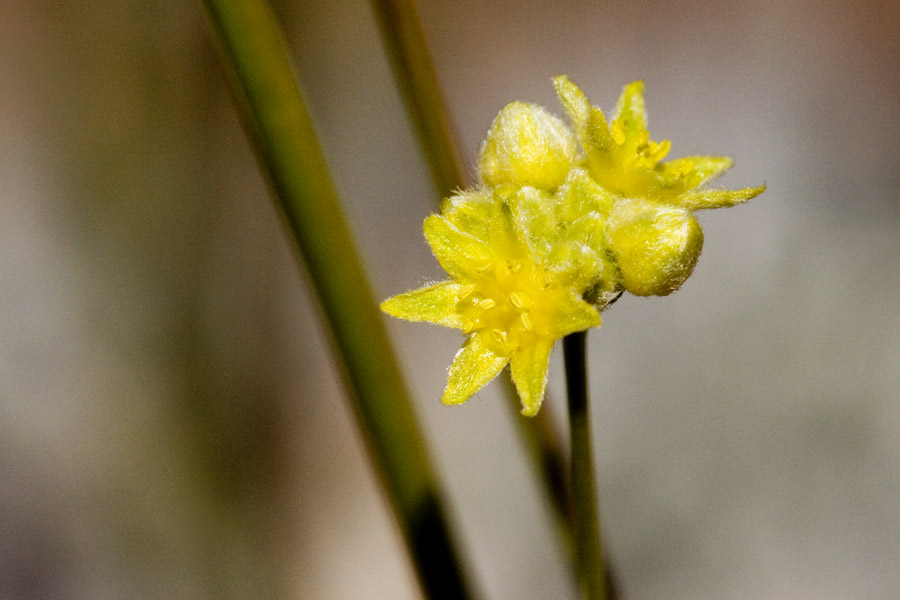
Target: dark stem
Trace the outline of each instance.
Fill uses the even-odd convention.
[[[586,331],[569,334],[563,340],[565,369],[567,385],[571,448],[571,480],[575,519],[575,536],[577,560],[584,596],[589,600],[607,600],[615,597],[610,591],[601,542],[597,506],[588,398],[586,363]]]

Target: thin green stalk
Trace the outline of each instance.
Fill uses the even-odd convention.
[[[427,158],[440,199],[466,186],[458,144],[428,47],[425,32],[414,0],[372,0],[373,10],[378,18],[395,73],[411,118],[415,125],[421,146]],[[564,544],[571,550],[574,546],[572,527],[571,505],[565,480],[566,466],[556,425],[550,412],[546,410],[529,419],[522,419],[518,413],[520,406],[517,394],[511,383],[507,380],[504,391],[532,463],[543,482],[548,499],[556,517]]]
[[[586,330],[568,335],[563,340],[571,442],[571,471],[572,491],[575,513],[575,534],[578,564],[581,576],[583,593],[588,600],[608,600],[607,576],[600,536],[589,413],[586,364]]]
[[[285,218],[301,252],[328,323],[344,372],[350,398],[425,592],[429,598],[471,598],[458,557],[452,545],[436,480],[400,371],[364,273],[295,77],[281,32],[269,5],[263,0],[205,0],[217,32],[222,41],[243,106],[246,125]]]
[[[379,21],[395,73],[412,120],[425,153],[439,197],[446,197],[455,190],[465,187],[465,183],[456,136],[449,116],[427,44],[425,32],[414,0],[372,0],[373,9]]]

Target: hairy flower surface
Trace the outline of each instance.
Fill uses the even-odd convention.
[[[557,94],[577,133],[591,177],[599,184],[618,196],[607,219],[606,238],[621,273],[623,288],[636,295],[666,295],[678,289],[691,274],[702,249],[703,234],[692,211],[731,206],[746,201],[763,192],[765,187],[726,190],[704,189],[707,183],[722,174],[734,164],[729,157],[691,156],[661,163],[672,147],[669,141],[656,142],[649,138],[642,81],[627,84],[619,98],[612,121],[608,122],[601,109],[591,105],[584,93],[564,75],[554,79]]]
[[[545,254],[528,245],[529,227],[517,220],[512,212],[520,194],[515,189],[506,188],[493,192],[485,191],[465,192],[448,200],[443,216],[432,215],[423,223],[426,237],[441,265],[454,279],[396,296],[382,303],[382,309],[393,316],[413,321],[424,321],[461,329],[468,337],[450,367],[448,381],[442,400],[448,405],[464,402],[499,373],[508,363],[526,415],[536,415],[543,399],[550,353],[556,341],[565,335],[601,324],[597,308],[582,299],[582,291],[569,272],[553,268]]]
[[[508,365],[526,415],[536,415],[545,394],[549,356],[557,339],[600,324],[600,312],[625,290],[637,295],[667,295],[681,286],[691,273],[702,249],[703,233],[692,211],[736,205],[761,193],[764,187],[735,190],[706,189],[707,183],[727,170],[734,162],[726,157],[694,156],[663,162],[672,145],[668,141],[656,142],[649,138],[641,81],[626,85],[610,122],[565,75],[553,79],[559,97],[574,129],[538,105],[515,102],[502,109],[490,127],[477,159],[480,187],[455,194],[443,202],[440,215],[430,215],[424,222],[425,235],[437,259],[452,279],[390,298],[381,305],[388,314],[411,321],[423,321],[460,329],[468,337],[451,365],[443,400],[447,404],[463,403]]]

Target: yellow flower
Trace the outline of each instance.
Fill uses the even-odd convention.
[[[637,295],[666,295],[677,289],[690,276],[702,249],[703,234],[692,211],[730,206],[749,200],[764,191],[765,186],[735,190],[710,190],[703,187],[733,165],[732,158],[711,156],[691,156],[662,163],[672,144],[667,140],[656,142],[649,137],[641,80],[625,86],[618,102],[613,120],[609,123],[600,108],[592,106],[581,90],[565,76],[557,76],[554,81],[559,98],[575,128],[585,155],[587,170],[596,182],[617,196],[606,223],[606,240],[620,270],[623,288]]]
[[[637,295],[666,295],[679,287],[691,273],[702,248],[703,235],[692,211],[738,204],[760,194],[765,187],[734,190],[708,190],[704,186],[731,166],[731,158],[698,155],[662,163],[671,143],[651,141],[647,130],[641,81],[627,85],[610,122],[565,75],[555,78],[556,91],[575,130],[539,106],[516,102],[505,107],[493,121],[478,156],[479,188],[461,192],[444,201],[440,215],[431,215],[424,222],[425,235],[437,258],[451,279],[387,299],[380,307],[390,315],[412,321],[424,321],[459,329],[468,337],[450,367],[443,401],[447,404],[462,404],[508,365],[526,415],[536,415],[543,399],[550,353],[558,338],[601,324],[600,312],[625,290]]]
[[[463,403],[492,379],[508,364],[523,405],[522,413],[529,416],[536,414],[543,399],[550,353],[556,341],[568,334],[599,325],[600,317],[598,310],[582,299],[581,281],[569,271],[553,267],[547,256],[530,244],[528,224],[515,216],[525,199],[538,193],[536,188],[501,187],[493,191],[479,190],[461,193],[446,201],[442,215],[431,215],[424,222],[425,235],[442,267],[453,279],[399,295],[385,301],[380,308],[390,315],[412,321],[423,321],[460,329],[468,336],[449,369],[448,383],[442,399],[445,404]]]

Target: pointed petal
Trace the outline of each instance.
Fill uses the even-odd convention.
[[[438,261],[448,274],[457,279],[469,279],[477,274],[477,269],[493,261],[495,257],[493,250],[485,243],[459,230],[443,218],[437,215],[432,215],[425,219],[423,228],[427,239]]]
[[[460,290],[463,286],[456,282],[443,282],[398,295],[384,301],[381,305],[381,310],[392,316],[414,322],[427,322],[448,327],[462,329],[463,321],[456,309]]]
[[[537,342],[524,346],[514,353],[510,360],[511,375],[519,394],[522,404],[522,414],[526,416],[533,416],[538,412],[543,400],[547,379],[549,359],[555,340],[547,338],[539,338]]]
[[[643,95],[643,82],[639,80],[625,86],[617,104],[614,122],[611,131],[619,130],[624,138],[615,140],[619,143],[639,141],[642,135],[646,135],[647,129],[647,122],[645,106]]]
[[[447,385],[442,398],[443,404],[452,405],[463,403],[496,376],[508,362],[509,357],[496,354],[485,345],[485,336],[479,332],[470,336],[456,355],[449,369]]]
[[[580,298],[573,295],[566,300],[564,305],[560,307],[560,311],[558,319],[556,322],[556,336],[563,337],[571,333],[584,330],[601,324],[601,317],[599,312],[592,306]]]
[[[440,215],[459,230],[479,239],[488,240],[489,227],[496,209],[493,194],[487,189],[479,189],[460,191],[442,202]]]
[[[721,175],[733,165],[734,161],[728,157],[704,156],[689,156],[667,162],[663,166],[665,175],[682,176],[684,180],[685,189],[690,190],[698,188],[713,179]]]
[[[567,115],[580,134],[584,132],[587,124],[591,109],[590,102],[584,93],[565,75],[561,75],[554,78],[554,85],[558,97]]]
[[[762,193],[766,189],[766,185],[756,188],[746,188],[738,190],[709,190],[697,192],[690,192],[682,195],[677,198],[678,205],[689,210],[698,210],[733,206],[746,201]]]
[[[558,189],[556,202],[560,221],[575,221],[579,216],[592,211],[609,214],[615,200],[614,194],[606,188],[600,185],[589,175],[588,171],[582,168],[573,168],[570,172],[566,182]]]

